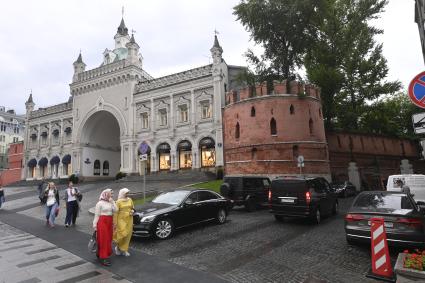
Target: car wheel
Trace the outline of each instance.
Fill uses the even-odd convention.
[[[256,204],[254,200],[252,199],[248,199],[245,203],[245,207],[246,211],[251,212],[256,210]]]
[[[339,209],[338,204],[338,203],[336,200],[335,202],[332,209],[332,214],[335,215],[338,213],[338,207]]]
[[[164,240],[170,238],[174,231],[174,226],[171,220],[169,219],[161,219],[155,224],[154,229],[154,234],[157,239]]]
[[[310,216],[313,223],[315,224],[319,224],[321,221],[321,215],[319,207],[317,208],[312,212],[311,216]]]
[[[225,210],[223,209],[219,209],[218,211],[216,220],[218,224],[224,224],[226,221],[227,215]]]
[[[284,216],[280,215],[274,215],[276,221],[283,222],[284,222],[285,218],[284,220]]]

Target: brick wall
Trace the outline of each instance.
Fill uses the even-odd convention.
[[[22,165],[23,157],[23,142],[19,142],[19,143],[10,144],[9,148],[8,163],[8,169],[4,170],[5,171],[0,172],[0,181],[3,186],[16,182],[20,180],[21,180]]]

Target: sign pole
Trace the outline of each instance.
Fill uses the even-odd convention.
[[[144,169],[143,167],[144,172],[143,181],[143,194],[144,204],[146,201],[146,166],[147,168],[146,163],[146,161],[143,161],[144,167],[143,165]]]

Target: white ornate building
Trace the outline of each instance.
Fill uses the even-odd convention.
[[[139,158],[141,145],[143,141],[148,145],[148,172],[191,169],[203,169],[209,170],[223,166],[222,108],[224,104],[225,93],[234,82],[233,78],[243,68],[227,65],[222,58],[222,49],[216,37],[211,52],[214,63],[193,69],[159,78],[154,78],[143,69],[143,59],[133,35],[129,36],[127,28],[122,20],[115,36],[115,48],[111,50],[106,49],[103,54],[103,63],[97,68],[87,70],[80,54],[74,64],[74,73],[70,87],[71,96],[68,102],[50,107],[34,110],[35,105],[31,95],[26,104],[25,166],[23,179],[54,178],[62,178],[74,173],[87,177],[113,176],[119,171],[131,174],[137,174],[141,165]]]

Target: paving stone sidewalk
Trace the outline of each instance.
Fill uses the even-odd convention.
[[[51,243],[24,232],[0,221],[0,282],[5,283],[13,283],[60,282],[64,283],[79,282],[119,282],[124,283],[129,281],[77,256]]]

